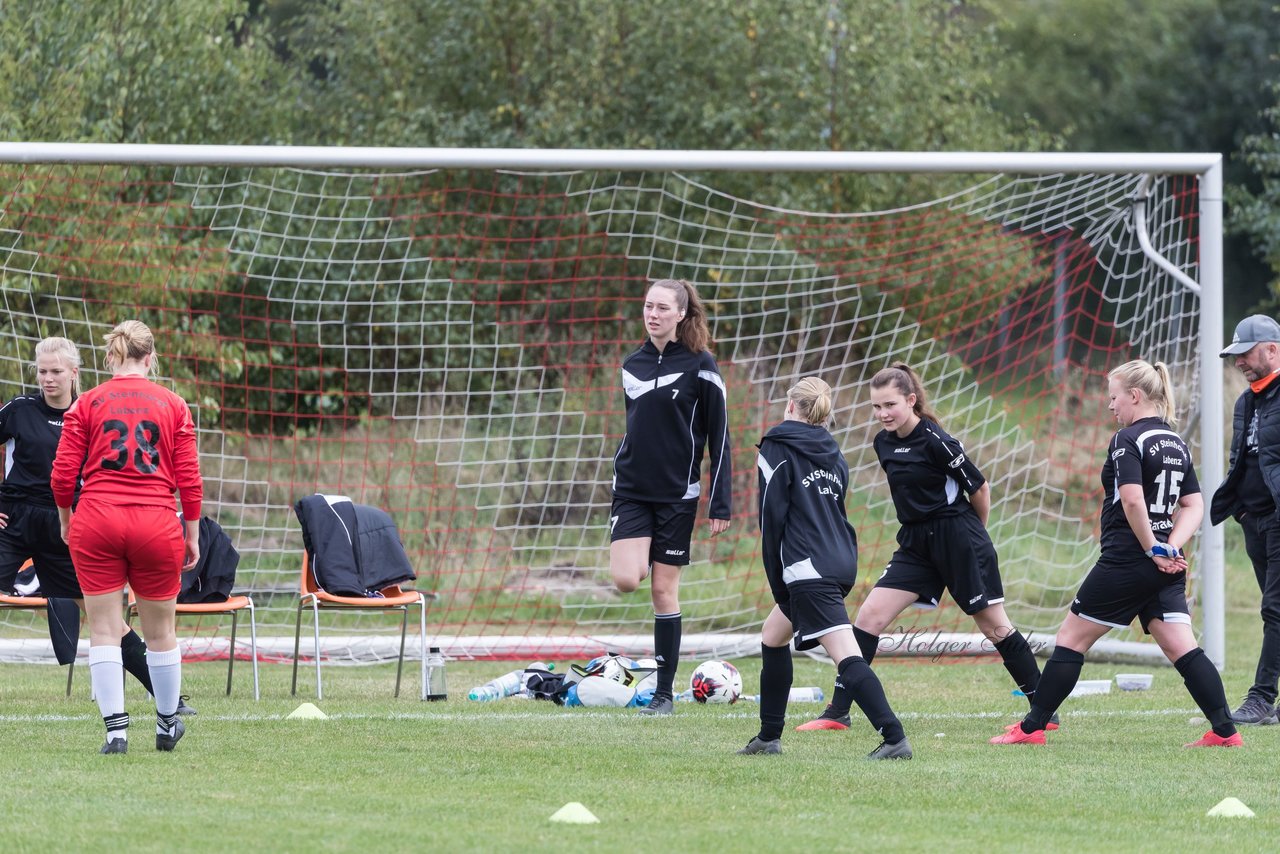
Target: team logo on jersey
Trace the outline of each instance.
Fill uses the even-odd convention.
[[[960,454],[948,463],[948,466],[953,469],[959,468],[961,466],[965,463],[966,459],[964,454]]]
[[[909,453],[911,449],[910,447],[899,447],[894,449],[894,454],[905,453]]]
[[[1119,448],[1112,453],[1111,458],[1114,460],[1124,455],[1126,449],[1122,448]]]
[[[637,399],[650,391],[670,385],[683,376],[683,371],[659,376],[654,380],[642,380],[623,369],[622,378],[624,391],[628,398],[633,400]]]
[[[681,557],[685,555],[685,551],[676,549],[667,549],[664,553],[665,555],[670,556]]]

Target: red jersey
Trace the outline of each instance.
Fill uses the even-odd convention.
[[[178,490],[185,519],[200,518],[203,489],[193,423],[186,403],[175,393],[138,375],[117,376],[80,396],[64,416],[62,433],[55,458],[50,483],[57,506],[70,508],[78,478],[84,479],[80,499],[93,498],[107,503],[173,506],[173,493]]]

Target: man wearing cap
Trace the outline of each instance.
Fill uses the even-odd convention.
[[[1276,513],[1280,500],[1280,325],[1270,316],[1258,314],[1247,317],[1237,325],[1232,341],[1219,355],[1232,358],[1251,386],[1239,396],[1234,409],[1229,472],[1215,493],[1209,515],[1216,526],[1232,515],[1243,528],[1246,549],[1261,590],[1262,646],[1253,685],[1240,707],[1231,714],[1235,724],[1276,724],[1277,685],[1280,680],[1280,516]]]

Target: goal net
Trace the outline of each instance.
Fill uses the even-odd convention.
[[[197,422],[208,513],[227,530],[241,555],[237,586],[257,601],[260,643],[266,657],[291,654],[302,543],[292,504],[310,493],[342,494],[392,514],[423,589],[439,594],[428,617],[430,640],[452,657],[583,658],[608,649],[640,655],[652,647],[649,590],[620,596],[608,581],[608,524],[612,457],[624,429],[619,363],[644,340],[639,308],[649,280],[666,276],[691,280],[706,303],[730,406],[734,526],[713,541],[702,509],[681,591],[687,657],[755,653],[760,623],[772,604],[759,559],[754,443],[780,416],[786,389],[803,375],[820,374],[837,392],[835,435],[850,463],[849,511],[861,544],[857,606],[888,560],[898,525],[873,449],[867,380],[890,361],[905,360],[920,373],[948,430],[959,437],[992,484],[991,534],[999,552],[1009,614],[1020,629],[1047,641],[1096,555],[1101,462],[1114,423],[1105,408],[1105,373],[1132,356],[1168,362],[1178,386],[1183,429],[1199,454],[1202,297],[1149,258],[1143,243],[1193,280],[1200,278],[1200,183],[1194,170],[918,172],[843,174],[842,197],[871,200],[860,210],[794,211],[784,201],[832,180],[811,172],[751,183],[744,172],[685,169],[357,168],[338,158],[332,166],[218,166],[226,150],[168,165],[158,148],[133,164],[0,162],[0,290],[6,321],[0,341],[0,397],[33,389],[33,346],[42,336],[61,335],[81,344],[85,388],[105,380],[101,338],[119,320],[140,317],[156,332],[162,380],[188,399]],[[396,622],[377,614],[323,617],[327,657],[354,662],[395,658]],[[884,653],[950,654],[974,624],[948,599],[934,612],[905,612]],[[226,655],[226,624],[183,620],[189,655]],[[26,612],[1,612],[0,635],[37,645],[44,622]],[[1205,413],[1221,419],[1217,398]]]

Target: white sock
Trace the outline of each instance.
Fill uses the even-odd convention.
[[[91,684],[104,721],[108,724],[107,740],[126,739],[128,719],[125,713],[122,655],[120,647],[109,645],[91,645],[89,655]]]
[[[171,717],[176,713],[181,687],[181,655],[179,647],[164,651],[159,651],[149,647],[147,654],[147,661],[152,683],[158,716]]]

